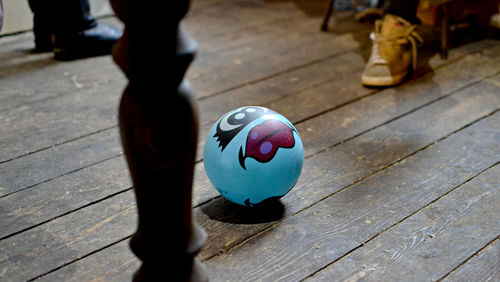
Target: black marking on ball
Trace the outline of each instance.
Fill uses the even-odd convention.
[[[216,132],[213,136],[219,142],[219,146],[222,152],[236,135],[247,125],[258,118],[268,113],[274,113],[274,112],[265,108],[259,107],[245,107],[238,109],[224,117],[220,120],[216,127]]]

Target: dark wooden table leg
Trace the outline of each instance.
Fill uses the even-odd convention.
[[[0,31],[2,30],[3,24],[4,13],[3,4],[2,0],[0,0]]]
[[[151,2],[147,5],[131,0],[110,0],[117,15],[125,24],[124,34],[113,52],[114,59],[129,79],[129,83],[123,94],[119,112],[119,119],[122,141],[134,186],[139,217],[138,228],[130,242],[131,249],[142,262],[140,269],[134,274],[134,281],[207,281],[202,265],[195,258],[206,240],[206,235],[202,228],[195,224],[192,219],[192,186],[198,134],[198,121],[194,102],[191,96],[189,84],[184,78],[185,73],[195,54],[196,44],[183,29],[180,22],[188,10],[189,1],[161,1]]]
[[[449,29],[448,20],[448,9],[445,4],[441,5],[440,6],[441,28],[441,56],[444,60],[448,58],[448,33]]]
[[[331,15],[333,11],[333,7],[335,0],[330,0],[329,3],[328,8],[327,6],[327,11],[325,15],[321,26],[321,30],[323,31],[327,31],[328,29],[328,25]]]

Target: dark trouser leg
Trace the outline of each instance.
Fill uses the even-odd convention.
[[[56,34],[75,33],[89,28],[95,25],[96,21],[90,14],[89,4],[88,0],[28,0],[29,5],[34,15],[33,22],[33,30],[35,37],[35,44],[37,49],[41,51],[48,51],[52,49],[51,35]]]
[[[196,48],[195,44],[183,30],[179,23],[187,11],[189,1],[158,1],[146,6],[132,0],[111,0],[117,16],[125,22],[125,32],[113,53],[114,59],[128,77],[129,84],[123,95],[120,107],[120,127],[123,144],[134,186],[139,217],[138,228],[130,242],[131,249],[143,263],[134,276],[135,281],[200,281],[207,280],[202,268],[195,258],[206,240],[206,233],[192,221],[192,186],[198,134],[198,124],[194,101],[192,100],[189,85],[183,78],[188,67],[193,59]],[[161,42],[152,42],[151,38],[156,38],[161,33]]]
[[[386,0],[384,6],[384,14],[391,14],[396,15],[414,24],[420,23],[416,16],[419,0]]]
[[[34,15],[34,20],[35,26],[39,25],[53,32],[78,32],[89,28],[95,24],[95,19],[91,16],[89,4],[88,0],[28,0],[29,5]]]

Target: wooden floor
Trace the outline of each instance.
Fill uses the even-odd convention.
[[[360,77],[371,48],[368,35],[372,28],[371,24],[355,22],[352,12],[335,12],[328,33],[320,33],[321,16],[327,1],[249,0],[195,0],[184,24],[199,44],[198,56],[187,74],[196,91],[200,113],[201,129],[193,201],[194,218],[208,231],[209,239],[200,255],[213,281],[306,281],[359,280],[408,281],[431,280],[500,281],[500,41],[493,39],[455,43],[447,60],[440,59],[435,29],[420,28],[426,42],[421,50],[417,70],[410,81],[397,87],[385,89],[364,88],[360,84]],[[0,38],[0,253],[0,281],[128,281],[140,264],[127,247],[129,239],[136,227],[136,211],[133,192],[118,135],[117,106],[126,81],[109,56],[69,62],[53,61],[50,54],[33,54],[32,33]],[[204,141],[210,126],[225,112],[244,105],[260,105],[279,111],[295,124],[304,142],[305,160],[302,175],[294,189],[281,200],[282,204],[264,212],[253,212],[235,207],[219,196],[206,177],[201,160]],[[158,226],[169,227],[169,215],[158,219]],[[161,52],[161,46],[152,45],[152,52]],[[118,23],[113,17],[103,21]]]

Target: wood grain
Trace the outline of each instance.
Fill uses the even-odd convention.
[[[28,189],[12,194],[0,199],[0,209],[4,216],[0,217],[0,238],[6,237],[26,229],[33,227],[89,205],[111,196],[131,189],[131,182],[129,178],[129,173],[123,156],[119,158],[115,158],[75,172],[38,185],[35,189]]]
[[[133,193],[123,193],[112,198],[78,211],[66,216],[55,219],[45,224],[12,237],[0,241],[0,272],[7,281],[16,281],[32,279],[49,271],[116,242],[124,238],[123,233],[130,235],[135,228],[136,222],[136,213]]]
[[[332,145],[346,140],[348,136],[354,136],[352,129],[356,128],[356,132],[362,132],[406,114],[433,101],[444,98],[462,88],[474,83],[487,76],[496,73],[500,66],[500,61],[490,57],[477,55],[471,55],[450,66],[446,66],[426,75],[411,81],[397,88],[388,89],[364,98],[357,102],[348,104],[333,111],[329,111],[313,119],[307,120],[298,124],[297,129],[305,140],[304,145],[305,154],[310,155],[327,148]],[[290,116],[292,120],[299,114],[306,117],[308,112],[312,115],[316,112],[334,107],[349,99],[354,99],[358,95],[363,95],[363,88],[354,86],[354,90],[348,83],[345,88],[334,90],[333,85],[324,84],[318,87],[307,90],[302,97],[296,97],[292,100],[287,97],[276,102],[277,108],[281,109],[285,116]],[[460,71],[462,69],[477,68],[478,72],[473,74]],[[321,100],[316,97],[327,97]],[[315,104],[314,100],[320,100]],[[458,80],[456,75],[461,76]]]
[[[122,149],[120,141],[118,137],[118,128],[114,127],[95,134],[56,146],[4,163],[0,164],[0,197],[23,190],[79,170],[98,163],[108,159],[115,158],[122,155]],[[106,170],[102,170],[101,174],[113,173],[112,171]]]
[[[472,281],[470,280],[479,281],[500,281],[500,241],[498,238],[488,245],[452,272],[447,275],[442,281]]]
[[[134,271],[140,266],[140,262],[132,253],[129,248],[128,239],[117,243],[103,250],[82,259],[75,263],[72,263],[56,271],[48,273],[35,281],[45,281],[49,282],[56,281],[68,281],[81,282],[82,280],[91,281],[131,281]],[[80,263],[82,261],[87,263]]]
[[[401,281],[406,280],[416,281],[429,280],[435,281],[440,279],[474,254],[479,249],[500,235],[500,202],[500,165],[496,165],[408,218],[403,222],[380,234],[368,243],[311,277],[311,281],[354,281],[362,279],[373,280]],[[498,261],[491,258],[490,275],[494,265],[498,266]],[[475,277],[471,280],[480,281],[479,277]]]

